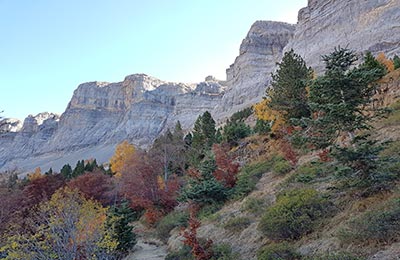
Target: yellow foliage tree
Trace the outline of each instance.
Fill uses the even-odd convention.
[[[394,71],[395,68],[394,63],[393,61],[387,58],[383,52],[380,52],[377,57],[376,59],[377,61],[385,66],[388,72],[390,72]]]
[[[107,208],[102,207],[101,204],[95,201],[86,199],[76,190],[72,190],[69,188],[62,188],[53,194],[50,200],[41,204],[38,210],[38,215],[30,222],[29,230],[34,231],[23,234],[12,235],[6,237],[7,244],[0,248],[0,253],[6,253],[6,259],[92,259],[113,259],[113,255],[118,245],[118,241],[114,237],[107,225],[106,218]]]
[[[274,110],[269,107],[270,99],[266,98],[264,100],[254,105],[253,108],[257,118],[260,120],[269,121],[272,123],[271,132],[275,132],[282,127],[285,123],[283,114],[279,111]]]
[[[30,181],[44,177],[44,175],[42,175],[41,170],[40,166],[39,168],[38,166],[34,171],[33,173],[29,173],[27,176]]]
[[[132,157],[135,152],[135,150],[134,146],[127,141],[125,141],[117,145],[117,146],[114,154],[110,160],[111,169],[115,174],[116,177],[121,176],[121,172],[127,160]]]

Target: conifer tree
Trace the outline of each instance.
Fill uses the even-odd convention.
[[[309,107],[307,101],[307,92],[306,87],[309,81],[312,77],[312,69],[306,66],[305,62],[300,55],[296,54],[292,48],[290,51],[285,53],[280,63],[278,63],[278,68],[275,74],[272,74],[272,89],[266,93],[270,98],[269,107],[274,110],[282,112],[286,122],[287,122],[292,118],[297,118],[308,117],[310,113]]]
[[[400,58],[396,55],[393,57],[394,69],[399,69],[400,67]]]

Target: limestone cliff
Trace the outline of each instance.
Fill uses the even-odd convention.
[[[296,26],[285,23],[266,21],[257,21],[251,26],[250,30],[240,46],[240,53],[233,64],[226,70],[227,78],[227,89],[225,94],[221,101],[213,112],[218,121],[222,121],[228,117],[234,112],[252,105],[261,100],[269,83],[271,74],[274,70],[277,62],[282,58],[282,51],[292,37]]]
[[[306,60],[308,64],[319,72],[323,70],[323,65],[321,61],[321,55],[329,53],[337,46],[345,47],[360,52],[370,51],[375,55],[380,52],[384,52],[387,56],[391,57],[399,53],[400,47],[400,1],[395,0],[309,0],[308,6],[299,11],[298,22],[293,38],[284,50],[286,51],[292,48]]]
[[[65,112],[59,117],[52,114],[42,114],[35,117],[31,116],[26,119],[22,127],[16,120],[0,121],[0,131],[8,131],[0,136],[0,172],[17,166],[25,170],[30,170],[40,165],[46,171],[50,166],[57,170],[65,163],[74,163],[78,160],[95,157],[101,162],[106,162],[113,152],[115,145],[125,139],[143,147],[147,146],[163,131],[172,126],[179,120],[185,129],[190,129],[198,115],[209,109],[219,124],[235,112],[249,106],[262,99],[270,82],[270,75],[275,69],[284,52],[292,48],[306,59],[307,63],[319,72],[323,70],[321,55],[329,53],[338,45],[352,49],[360,53],[370,50],[375,54],[382,51],[390,57],[396,54],[400,55],[400,0],[309,0],[308,6],[300,10],[297,26],[280,22],[258,21],[253,24],[241,45],[239,55],[228,69],[226,81],[219,81],[212,77],[207,77],[205,81],[197,84],[170,83],[142,74],[134,74],[117,83],[93,82],[81,84],[76,90]]]
[[[163,131],[172,126],[179,120],[185,128],[190,128],[199,114],[212,110],[221,99],[224,88],[217,80],[210,78],[204,82],[192,85],[180,83],[170,83],[142,74],[129,75],[121,82],[116,83],[92,82],[81,84],[76,90],[65,112],[59,117],[53,114],[45,113],[27,117],[20,131],[0,134],[0,167],[4,170],[16,167],[29,171],[40,165],[45,171],[52,166],[56,171],[66,163],[74,163],[79,159],[96,158],[101,162],[105,162],[112,155],[115,145],[126,139],[139,146],[146,147]]]

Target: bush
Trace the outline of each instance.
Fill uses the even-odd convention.
[[[199,210],[198,214],[198,218],[202,220],[205,219],[209,218],[215,213],[220,210],[223,206],[223,203],[210,203],[212,204],[207,204],[205,205]]]
[[[240,122],[228,121],[224,127],[223,130],[223,140],[230,144],[231,145],[237,145],[239,140],[244,138],[250,135],[251,133],[251,128],[243,122]]]
[[[160,221],[156,226],[156,232],[158,236],[161,240],[165,241],[169,238],[170,232],[170,231],[176,227],[186,227],[188,223],[189,215],[190,214],[186,211],[173,211],[160,220]]]
[[[270,133],[271,129],[271,122],[269,121],[257,119],[256,124],[254,128],[254,132],[260,134],[260,135],[264,135]]]
[[[268,161],[261,162],[249,164],[243,167],[238,175],[238,179],[234,188],[233,188],[229,197],[235,200],[243,198],[249,193],[254,190],[256,184],[261,177],[263,173],[268,172],[271,167],[271,163]]]
[[[283,175],[284,174],[288,173],[292,168],[292,167],[289,162],[282,158],[283,159],[277,159],[273,166],[273,171],[277,174]]]
[[[286,240],[293,240],[301,238],[304,235],[313,231],[317,220],[328,215],[332,209],[331,203],[320,195],[315,189],[298,189],[289,191],[277,197],[276,204],[268,208],[260,221],[259,228],[266,236],[275,241]]]
[[[369,211],[365,213],[361,216],[350,221],[347,228],[342,230],[339,234],[341,241],[345,243],[365,243],[390,244],[396,241],[399,241],[400,235],[400,197],[387,203],[378,209]]]
[[[311,163],[304,164],[299,167],[295,172],[293,176],[291,176],[290,181],[292,181],[304,183],[308,183],[314,180],[315,178],[326,175],[330,170],[322,163],[320,162],[309,162]]]
[[[212,249],[213,251],[213,258],[212,256],[211,260],[226,260],[239,259],[239,255],[237,253],[233,253],[233,252],[229,244],[221,244],[217,245],[214,245]]]
[[[397,101],[397,102],[391,105],[390,108],[391,109],[390,113],[387,118],[383,119],[382,122],[382,126],[386,127],[395,126],[400,124],[400,101]]]
[[[251,197],[249,198],[247,198],[244,203],[242,209],[253,214],[257,215],[261,214],[264,210],[265,205],[265,201],[263,199],[259,199]]]
[[[257,259],[260,260],[296,260],[301,259],[301,256],[296,252],[292,246],[285,242],[276,244],[275,243],[265,246],[258,251],[257,255]]]
[[[223,226],[223,228],[228,230],[232,232],[239,232],[248,227],[251,223],[250,219],[246,217],[234,217],[236,218],[229,219]]]

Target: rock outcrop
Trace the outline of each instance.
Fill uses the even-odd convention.
[[[338,46],[345,47],[360,52],[370,51],[375,55],[380,52],[384,52],[387,56],[392,57],[396,54],[399,54],[400,46],[400,1],[396,0],[309,0],[308,6],[299,11],[298,22],[293,38],[284,50],[286,51],[292,48],[306,60],[309,66],[311,66],[318,72],[323,71],[323,66],[320,56],[332,52],[333,48]]]
[[[179,120],[184,128],[190,128],[199,114],[203,113],[207,110],[211,111],[220,101],[223,95],[224,87],[221,83],[210,76],[207,81],[192,85],[180,83],[170,83],[142,74],[135,74],[126,77],[124,81],[116,83],[92,82],[81,84],[76,90],[66,110],[60,117],[49,113],[43,113],[36,116],[28,116],[19,132],[10,132],[0,135],[0,166],[3,171],[17,167],[24,171],[40,166],[45,170],[51,167],[57,171],[66,163],[74,164],[77,160],[95,158],[104,163],[112,154],[116,145],[126,139],[139,146],[146,147],[162,132],[171,127]],[[17,123],[9,120],[5,120],[4,129],[9,129]]]
[[[225,94],[213,113],[217,119],[221,122],[228,118],[232,113],[250,106],[261,100],[270,81],[270,74],[274,71],[276,64],[281,58],[283,49],[291,39],[295,30],[295,26],[287,23],[267,21],[257,21],[251,26],[250,30],[240,46],[240,53],[233,64],[226,70],[227,78],[227,89]]]
[[[292,25],[280,22],[262,21],[255,22],[240,47],[240,52],[234,63],[228,68],[226,81],[219,81],[209,75],[205,81],[198,84],[170,83],[142,74],[127,76],[124,81],[118,83],[92,82],[81,84],[76,90],[66,110],[60,117],[50,114],[41,114],[35,117],[28,117],[22,127],[16,120],[0,121],[1,132],[8,132],[0,135],[0,172],[15,167],[30,170],[40,165],[44,169],[52,167],[57,171],[64,163],[74,163],[78,160],[96,157],[99,162],[105,162],[112,154],[116,144],[126,139],[139,146],[146,147],[161,133],[172,126],[179,120],[184,129],[190,129],[199,114],[209,109],[218,123],[223,123],[232,114],[261,100],[270,84],[270,75],[275,69],[284,52],[292,48],[306,59],[307,63],[319,72],[323,70],[321,55],[330,53],[334,47],[341,45],[361,53],[368,50],[374,53],[383,52],[390,57],[396,54],[400,55],[400,0],[309,0],[308,6],[300,10],[298,25]]]

